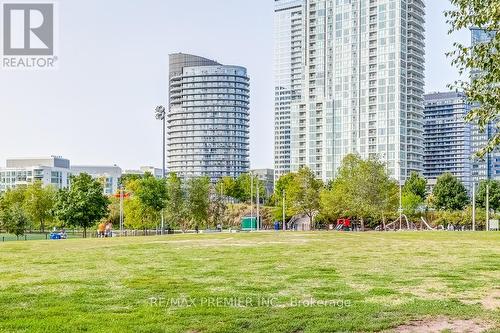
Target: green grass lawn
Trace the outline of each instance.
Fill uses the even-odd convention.
[[[500,233],[436,232],[389,233],[319,233],[267,233],[192,235],[104,239],[73,239],[62,241],[25,241],[0,243],[0,332],[229,332],[286,332],[389,331],[413,320],[431,320],[435,318],[466,319],[488,324],[490,333],[500,331],[499,293],[500,289]]]

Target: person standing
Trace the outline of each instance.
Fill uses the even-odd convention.
[[[105,234],[105,230],[106,226],[105,223],[101,222],[98,226],[98,236],[99,238],[103,238]]]

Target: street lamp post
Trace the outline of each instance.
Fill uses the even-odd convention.
[[[256,189],[256,204],[257,222],[257,231],[261,230],[260,229],[260,208],[259,187],[259,182],[257,182]]]
[[[250,192],[251,196],[250,200],[251,204],[251,216],[253,220],[253,174],[254,173],[250,172]]]
[[[285,201],[286,203],[285,197],[286,193],[284,189],[283,188],[282,195],[283,199],[282,197],[283,203],[282,201],[282,206],[283,212],[282,210],[283,218],[283,227],[282,225],[284,232],[286,229],[286,212]]]
[[[476,196],[475,191],[476,193],[475,186],[475,180],[473,180],[472,193],[473,202],[472,211],[472,231],[475,231],[476,229]]]
[[[165,165],[166,157],[165,159],[166,149],[166,110],[164,106],[160,105],[155,108],[155,116],[157,120],[161,120],[162,122],[162,129],[163,133],[162,142],[162,178],[164,179],[166,175],[166,169]],[[165,234],[164,233],[164,216],[163,211],[162,209],[161,216],[161,235]]]
[[[162,146],[163,146],[162,155],[163,159],[162,160],[162,177],[165,178],[166,171],[165,167],[166,139],[166,111],[165,107],[160,105],[155,108],[155,116],[157,120],[161,120],[162,122],[163,133]]]
[[[403,212],[402,201],[402,173],[401,162],[400,159],[397,163],[399,167],[399,223],[400,231],[402,228],[402,216]]]
[[[124,200],[123,185],[120,185],[120,236],[123,236],[124,230],[124,211],[123,213],[124,205]]]
[[[485,230],[488,231],[489,231],[489,182],[487,182],[486,187],[486,221]]]

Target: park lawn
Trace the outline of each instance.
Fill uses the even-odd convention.
[[[438,232],[348,233],[321,232],[313,233],[256,233],[193,235],[103,239],[73,239],[62,241],[25,241],[0,243],[0,332],[229,332],[287,332],[388,331],[413,320],[431,320],[435,318],[468,319],[487,324],[490,332],[500,331],[500,311],[497,307],[500,294],[500,233]]]

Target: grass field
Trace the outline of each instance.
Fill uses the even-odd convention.
[[[346,332],[385,331],[409,332],[408,326],[426,332],[434,320],[453,322],[460,327],[474,322],[471,332],[500,332],[500,233],[434,232],[390,233],[319,233],[269,233],[193,235],[83,240],[0,242],[0,332],[229,332]]]

